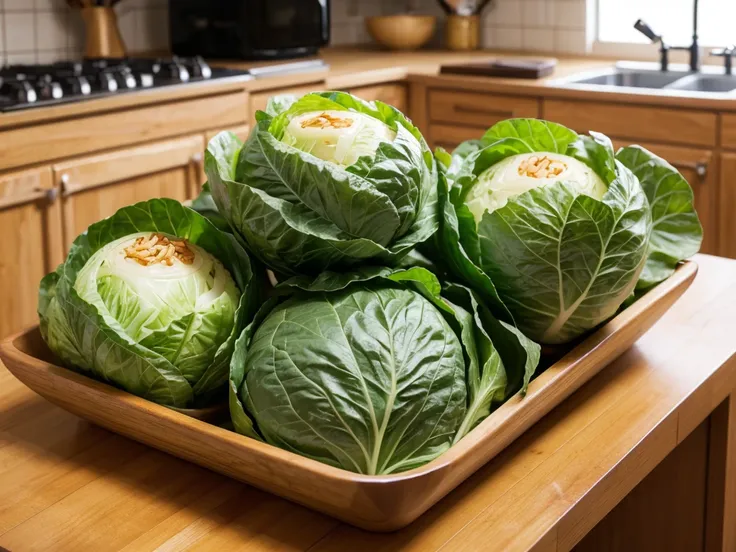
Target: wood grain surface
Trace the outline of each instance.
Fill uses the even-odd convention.
[[[633,347],[412,525],[399,532],[383,534],[365,532],[100,429],[44,401],[0,368],[0,545],[12,551],[52,550],[291,550],[368,552],[399,550],[570,550],[725,400],[736,384],[736,364],[734,360],[736,321],[730,314],[736,309],[736,261],[699,255],[700,274],[681,300]],[[728,524],[736,524],[731,500]]]
[[[35,329],[0,343],[0,356],[8,369],[27,386],[52,402],[101,426],[273,493],[366,529],[386,531],[405,527],[496,455],[630,346],[665,313],[690,285],[697,271],[695,263],[681,265],[671,277],[571,349],[532,381],[525,396],[514,396],[496,410],[456,445],[432,462],[409,471],[389,475],[367,476],[344,471],[173,412],[169,409],[128,394],[54,364],[53,357]]]

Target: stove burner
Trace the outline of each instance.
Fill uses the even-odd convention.
[[[185,84],[190,82],[247,75],[248,71],[213,70],[202,57],[187,58],[176,57],[165,59],[145,59],[141,58],[119,59],[87,59],[80,61],[62,61],[46,65],[19,65],[0,67],[0,111],[6,111],[44,105],[74,101],[150,88]]]

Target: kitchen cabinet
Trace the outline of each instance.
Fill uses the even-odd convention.
[[[644,141],[710,147],[716,147],[718,122],[716,113],[697,110],[675,109],[653,106],[644,106],[573,100],[560,100],[555,99],[543,101],[543,118],[562,124],[582,133],[594,130],[616,138],[624,139],[631,143],[638,141]]]
[[[0,302],[0,337],[5,337],[37,322],[36,312],[39,282],[46,273],[53,271],[63,259],[63,250],[58,189],[54,184],[50,166],[22,171],[0,174],[0,228],[2,232],[0,243]]]
[[[504,119],[519,117],[539,117],[539,101],[534,98],[527,98],[493,94],[472,93],[449,90],[430,90],[427,95],[427,123],[423,122],[421,114],[414,115],[431,147],[441,146],[452,151],[463,140],[480,138],[489,127]]]
[[[723,147],[727,149],[736,150],[736,114],[726,114],[722,116],[721,129],[721,143]]]
[[[718,255],[719,222],[718,203],[718,155],[714,150],[717,140],[717,116],[713,113],[694,110],[675,110],[650,106],[622,105],[599,102],[568,100],[545,100],[543,104],[543,115],[546,119],[554,121],[584,133],[592,129],[608,135],[614,142],[616,148],[632,144],[639,144],[665,159],[681,172],[693,189],[695,206],[704,229],[704,237],[701,252]]]
[[[736,258],[736,153],[722,153],[720,160],[720,195],[718,199],[718,205],[720,217],[719,253],[724,256]]]
[[[719,234],[717,205],[718,199],[718,168],[717,156],[712,150],[660,144],[645,142],[635,142],[659,156],[665,159],[679,171],[688,182],[693,190],[694,196],[694,204],[704,229],[704,236],[701,253],[718,254],[718,238]],[[630,141],[614,139],[614,145],[616,149],[630,144]]]
[[[250,132],[251,127],[248,125],[240,125],[238,126],[211,130],[205,133],[205,148],[208,142],[222,131],[228,131],[234,133],[241,141],[245,141],[248,137]]]
[[[184,136],[203,133],[206,129],[227,128],[245,123],[249,95],[245,92],[237,92],[124,110],[90,114],[82,119],[72,117],[57,121],[45,121],[40,125],[26,125],[0,131],[0,142],[4,146],[0,161],[0,170],[7,169],[44,162],[62,162],[73,157],[128,147],[135,147],[142,143],[165,139],[175,136]]]
[[[408,93],[406,85],[398,83],[387,83],[381,85],[357,87],[349,89],[348,92],[367,101],[373,101],[377,100],[390,105],[405,113],[408,111]]]
[[[53,178],[61,187],[62,193],[63,241],[67,249],[75,238],[91,224],[114,213],[119,208],[152,198],[167,197],[182,201],[192,198],[198,191],[201,182],[204,136],[199,135],[148,144],[133,148],[117,150],[109,153],[80,158],[53,165]]]

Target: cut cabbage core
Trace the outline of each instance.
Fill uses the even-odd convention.
[[[368,115],[350,111],[328,110],[303,113],[291,119],[286,129],[281,141],[300,150],[311,154],[320,159],[343,166],[353,165],[361,156],[374,156],[381,142],[393,142],[397,133],[383,122]]]
[[[563,181],[572,185],[577,192],[600,200],[607,191],[607,185],[592,169],[580,161],[569,156],[556,153],[537,152],[516,155],[507,158],[492,166],[481,174],[467,196],[466,203],[478,224],[486,211],[491,212],[503,207],[514,197],[530,190]]]

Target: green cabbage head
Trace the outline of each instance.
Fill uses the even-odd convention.
[[[246,242],[250,251],[276,272],[284,274],[315,274],[327,269],[340,269],[363,264],[395,264],[433,234],[437,227],[435,168],[434,160],[421,134],[401,112],[381,102],[365,102],[347,93],[326,92],[309,94],[295,101],[270,103],[268,112],[257,112],[257,126],[243,145],[232,133],[221,133],[210,142],[206,154],[205,167],[214,200],[221,214]]]
[[[122,209],[110,218],[93,225],[76,240],[66,261],[42,282],[39,305],[42,335],[52,351],[67,364],[136,394],[166,405],[181,407],[201,404],[218,391],[223,391],[235,339],[255,308],[253,275],[248,257],[232,236],[219,231],[201,216],[172,200],[153,200]]]
[[[477,290],[498,317],[514,324],[533,340],[550,345],[572,341],[611,317],[637,289],[664,279],[679,261],[694,253],[692,245],[700,241],[701,230],[692,206],[692,192],[672,166],[665,167],[650,154],[615,156],[611,140],[601,134],[580,135],[562,125],[534,119],[511,119],[491,127],[481,139],[459,147],[454,158],[438,151],[442,166],[439,180],[440,224],[434,255],[457,279]],[[667,202],[674,185],[678,189],[677,202]],[[652,267],[653,260],[664,266]],[[642,166],[634,167],[636,157]]]
[[[314,279],[295,278],[277,286],[278,297],[265,305],[238,341],[231,365],[230,407],[235,430],[296,453],[350,471],[371,475],[403,472],[431,461],[468,433],[511,394],[525,387],[539,361],[539,348],[512,327],[497,321],[466,287],[452,286],[442,296],[436,276],[421,267],[408,270],[365,268],[353,273],[324,273]]]

